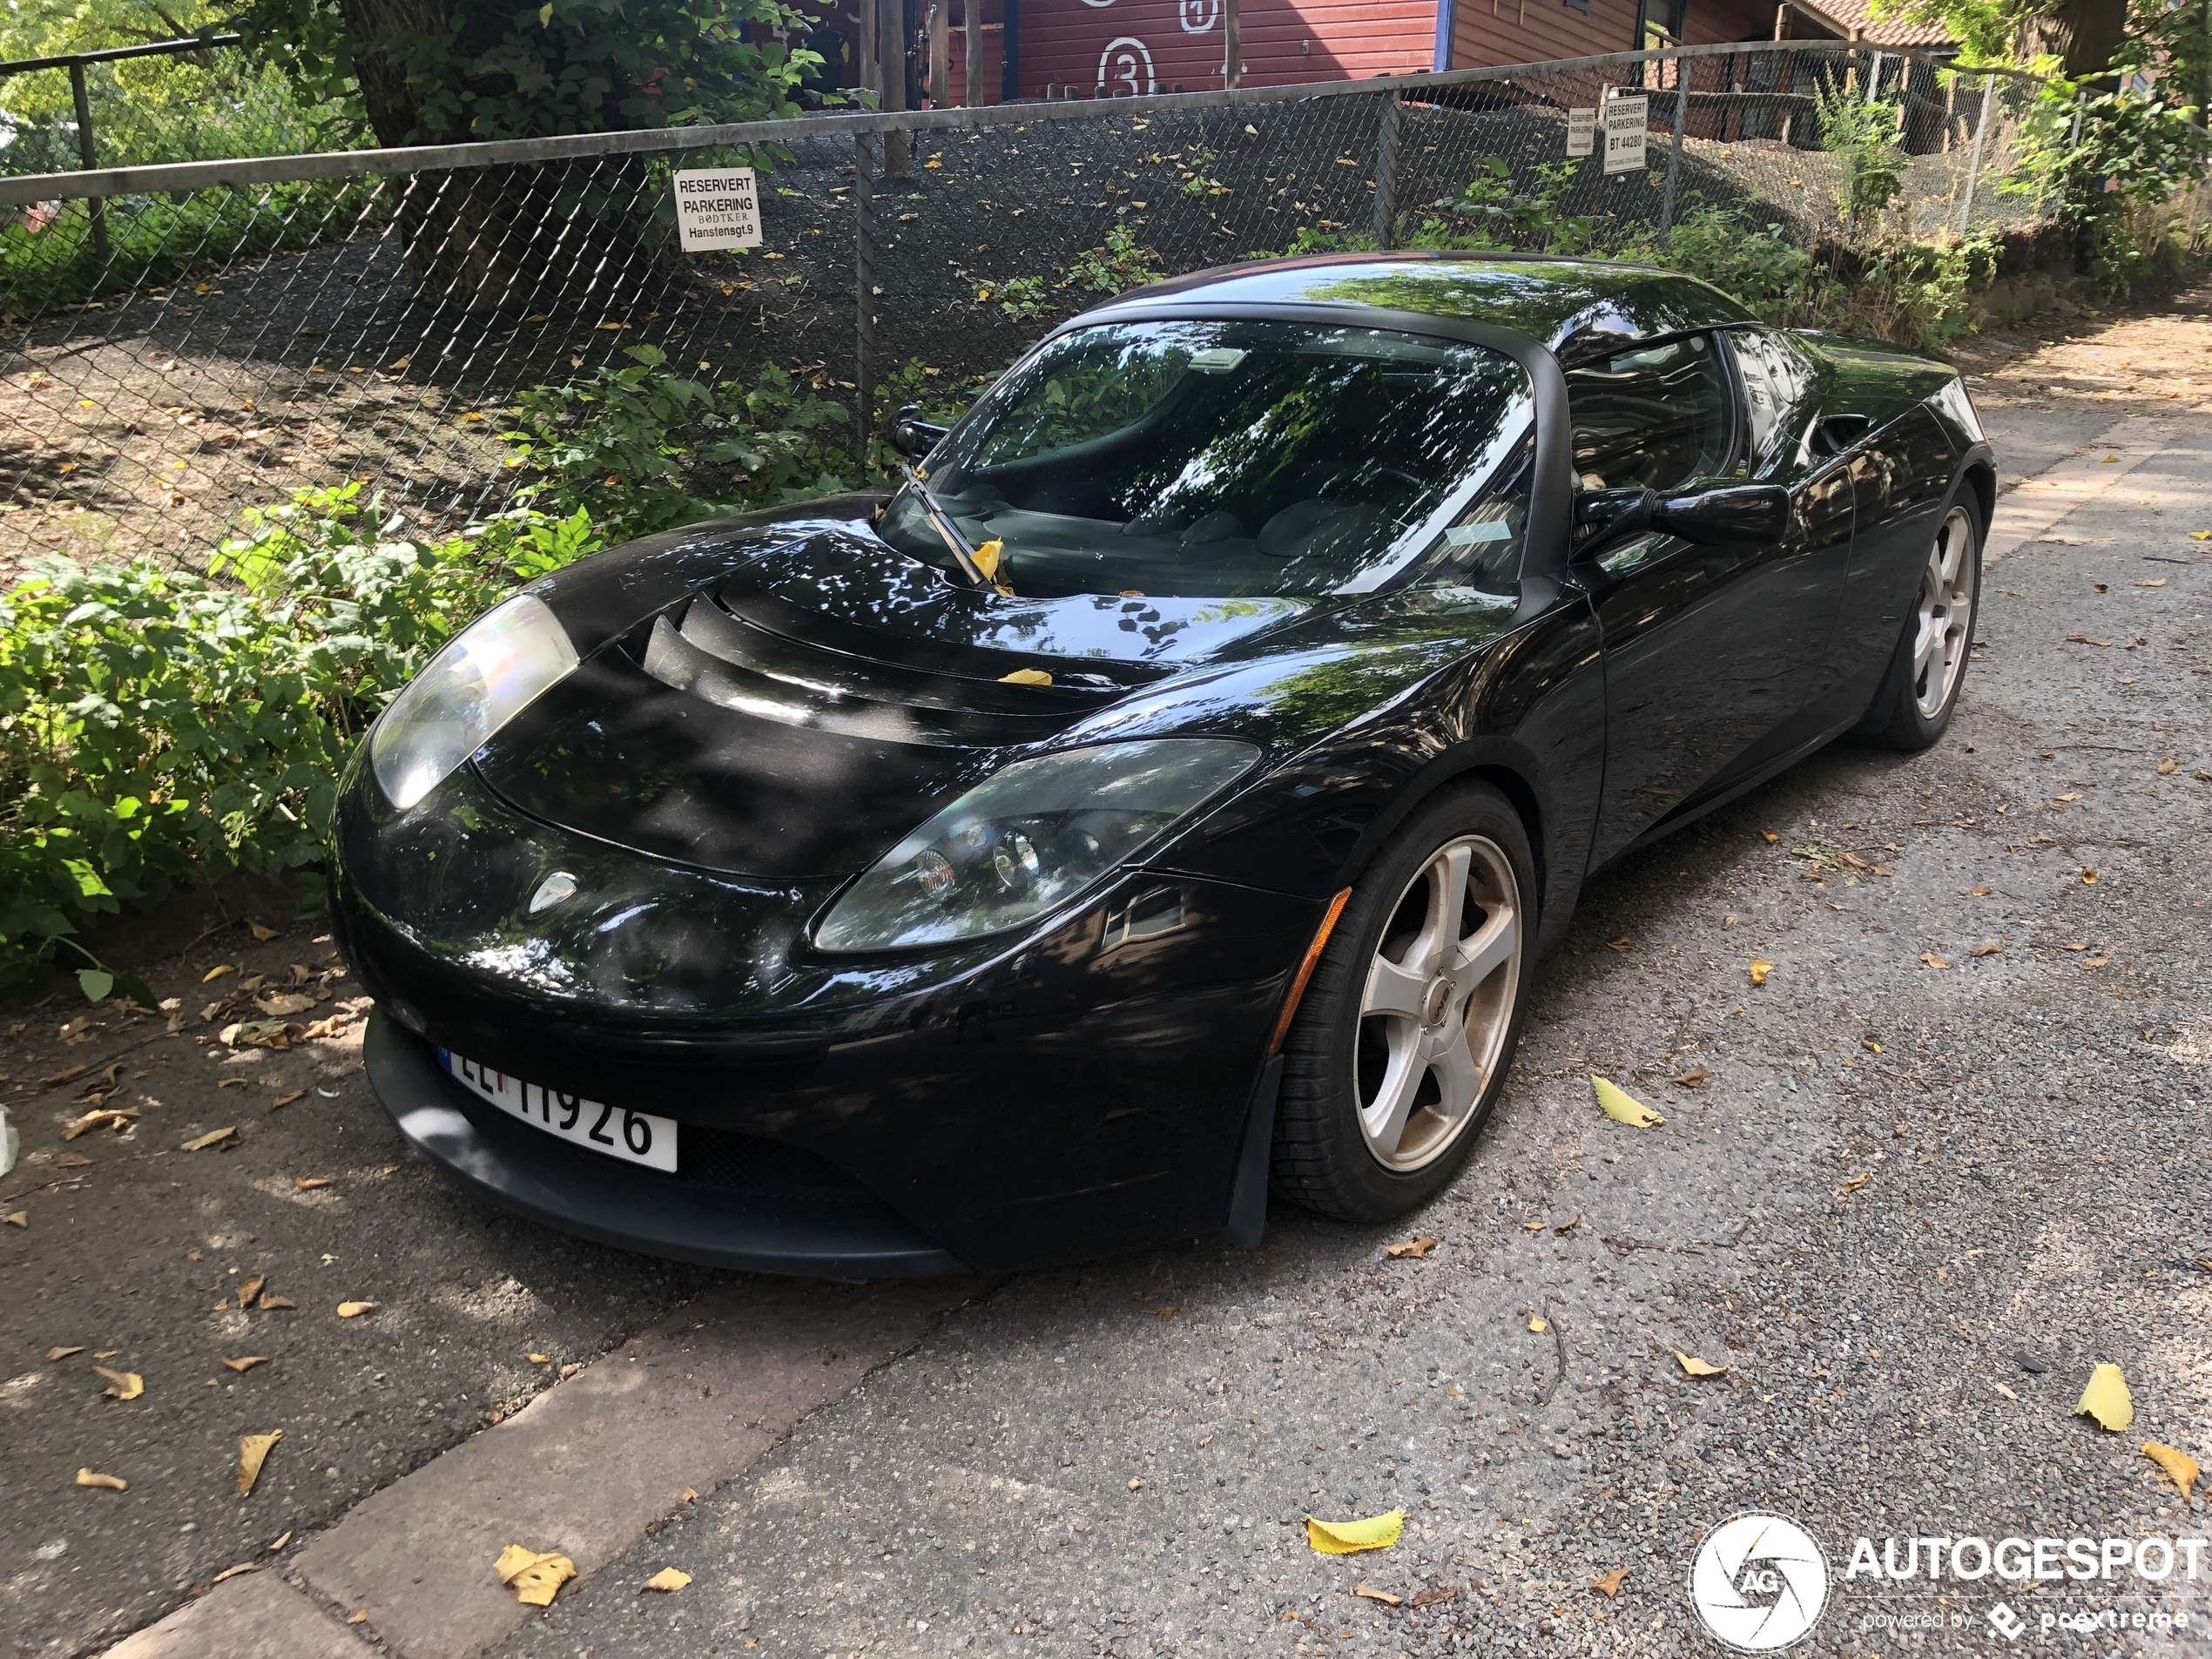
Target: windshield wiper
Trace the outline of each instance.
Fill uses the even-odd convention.
[[[910,486],[916,493],[928,519],[971,583],[979,587],[993,585],[975,561],[976,548],[969,543],[929,489],[921,474],[911,465],[902,465],[901,469]]]

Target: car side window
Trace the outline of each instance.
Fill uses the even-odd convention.
[[[1717,471],[1726,463],[1733,432],[1733,394],[1713,340],[1700,335],[1585,361],[1566,369],[1576,471],[1583,489],[1650,489],[1664,492]]]
[[[1747,420],[1747,469],[1754,477],[1766,478],[1788,465],[1796,451],[1816,389],[1817,378],[1813,363],[1802,347],[1786,334],[1772,329],[1748,327],[1731,331],[1729,337],[1743,388]]]

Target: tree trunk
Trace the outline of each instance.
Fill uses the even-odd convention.
[[[2064,73],[2072,78],[2099,75],[2109,71],[2114,55],[2124,38],[2127,19],[2127,0],[2060,0],[2060,3],[2023,16],[2017,32],[2015,52],[2023,65],[2045,54],[2060,59]]]

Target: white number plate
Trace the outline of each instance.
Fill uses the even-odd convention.
[[[442,1049],[437,1054],[440,1064],[479,1097],[542,1130],[606,1155],[671,1173],[678,1168],[678,1123],[668,1118],[617,1108],[549,1089],[486,1067]]]

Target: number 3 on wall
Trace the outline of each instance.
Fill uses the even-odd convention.
[[[1145,96],[1155,91],[1153,63],[1148,49],[1141,40],[1126,37],[1110,40],[1102,53],[1098,71],[1098,84],[1116,89],[1111,96]],[[1118,90],[1126,86],[1126,94]]]

